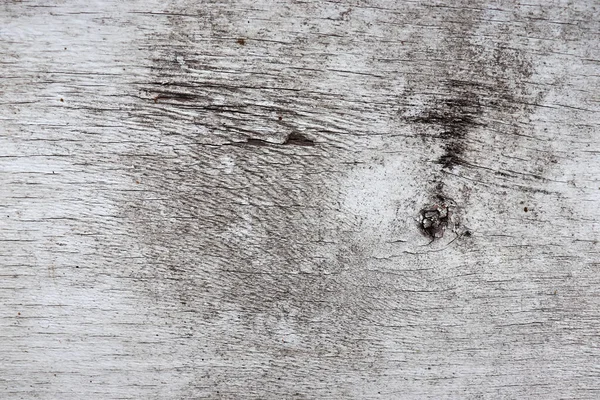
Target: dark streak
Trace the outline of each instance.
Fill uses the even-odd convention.
[[[429,125],[437,129],[439,136],[443,141],[444,154],[438,158],[437,162],[445,168],[452,169],[454,166],[464,164],[463,156],[467,148],[464,140],[470,131],[477,127],[486,125],[478,120],[482,114],[483,110],[477,96],[465,81],[461,85],[451,84],[449,89],[450,96],[440,100],[436,100],[421,114],[409,120],[413,123]]]
[[[197,100],[198,96],[192,94],[175,92],[168,91],[164,91],[154,97],[153,99],[156,104],[160,100],[171,100],[183,102],[187,102]]]
[[[287,138],[284,144],[288,145],[305,146],[313,146],[315,145],[314,141],[310,139],[305,136],[298,133],[291,133]]]
[[[265,140],[253,138],[248,138],[245,143],[246,144],[254,146],[266,146],[275,144],[276,143],[272,143]]]
[[[302,146],[307,146],[311,147],[315,145],[314,141],[308,138],[303,135],[296,133],[291,133],[286,139],[283,143],[276,143],[261,139],[253,138],[249,138],[242,144],[246,144],[256,146],[279,146],[283,145]]]

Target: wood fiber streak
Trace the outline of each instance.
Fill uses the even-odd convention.
[[[600,395],[600,263],[599,259],[600,143],[600,4],[594,1],[349,1],[215,1],[21,0],[0,3],[0,399],[597,399]],[[419,226],[424,215],[442,218],[434,230]]]

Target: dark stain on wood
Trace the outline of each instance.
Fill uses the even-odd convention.
[[[297,133],[290,133],[292,134],[288,135],[284,143],[284,144],[288,145],[303,146],[307,146],[311,147],[315,145],[315,142],[307,137],[301,134]]]
[[[207,14],[201,5],[190,1],[184,17],[168,16],[171,32],[153,38],[152,76],[139,84],[143,105],[135,112],[139,123],[166,154],[138,152],[150,201],[136,191],[125,216],[132,221],[150,266],[140,273],[150,300],[175,312],[167,318],[181,338],[201,328],[215,363],[229,362],[215,343],[221,343],[235,355],[245,355],[249,347],[255,352],[252,360],[239,359],[241,376],[227,370],[220,376],[207,378],[205,365],[192,374],[191,383],[223,388],[250,380],[271,382],[284,375],[279,398],[292,395],[285,383],[316,367],[330,374],[324,384],[339,383],[341,377],[371,369],[387,357],[382,325],[413,329],[405,320],[417,317],[393,304],[411,304],[420,291],[398,291],[396,285],[413,286],[400,278],[379,274],[364,268],[374,251],[361,242],[359,217],[340,209],[344,194],[339,183],[355,166],[372,163],[371,134],[387,146],[398,141],[384,127],[373,133],[372,126],[389,117],[390,124],[398,123],[395,100],[399,90],[377,76],[346,64],[327,69],[331,53],[314,53],[313,42],[355,55],[354,38],[345,31],[324,35],[315,24],[314,34],[291,32],[284,42],[277,33],[279,15],[264,24],[264,40],[251,42],[260,56],[253,57],[231,48],[242,34],[240,28],[250,17],[225,8]],[[402,97],[400,128],[414,129],[418,149],[431,148],[433,162],[423,163],[423,190],[430,201],[407,210],[410,216],[422,215],[422,232],[432,240],[449,227],[450,205],[433,207],[451,196],[466,207],[467,203],[450,184],[430,188],[430,181],[446,181],[446,173],[464,174],[463,168],[473,172],[478,149],[492,128],[499,135],[509,135],[527,111],[530,98],[526,81],[531,71],[522,52],[491,45],[485,48],[469,42],[483,15],[461,8],[440,10],[442,20],[465,20],[466,24],[440,24],[447,30],[438,50],[429,52],[408,39],[400,51],[400,57],[422,57],[400,80],[407,82]],[[397,3],[398,13],[381,12],[380,16],[393,15],[393,27],[409,22],[404,4]],[[367,66],[371,71],[403,69],[403,62]],[[397,39],[393,28],[382,28],[380,35],[391,43]],[[254,372],[257,359],[270,365],[259,378]],[[284,342],[287,332],[296,343]],[[390,104],[371,104],[381,98]],[[422,282],[422,275],[406,279]],[[393,306],[385,309],[386,296]]]
[[[537,104],[541,102],[545,94],[544,87],[530,83],[534,70],[528,53],[518,48],[509,48],[499,39],[485,45],[473,41],[473,32],[481,29],[481,10],[456,9],[443,12],[449,20],[461,20],[460,24],[444,25],[447,37],[438,48],[424,54],[415,54],[420,60],[421,74],[408,77],[400,113],[403,120],[429,150],[427,162],[423,164],[423,173],[430,181],[443,183],[445,195],[451,195],[460,205],[461,212],[468,214],[470,200],[461,193],[458,179],[464,178],[468,185],[476,186],[489,175],[505,177],[505,182],[500,181],[495,188],[485,189],[493,192],[504,188],[532,193],[546,193],[545,189],[530,185],[531,180],[543,181],[544,170],[551,164],[545,160],[553,156],[549,145],[547,153],[532,154],[533,160],[522,161],[524,166],[539,165],[535,171],[527,171],[526,176],[502,167],[515,161],[509,158],[511,153],[525,145],[532,133],[523,130]],[[429,185],[426,196],[430,198],[443,194],[438,187]],[[498,201],[489,211],[500,213],[509,206]]]
[[[465,139],[469,131],[476,127],[485,125],[479,119],[483,111],[482,107],[476,94],[471,90],[457,91],[450,97],[435,101],[432,105],[421,114],[411,120],[412,123],[428,125],[437,130],[436,134],[442,139],[444,154],[438,158],[437,162],[446,168],[451,169],[456,165],[463,164],[463,159],[464,153],[467,147]]]
[[[283,145],[298,146],[306,146],[311,147],[315,146],[315,142],[307,137],[301,134],[297,133],[293,133],[288,135],[282,143],[279,143],[257,138],[248,138],[243,142],[237,142],[234,144],[246,144],[256,146],[279,146]]]
[[[179,102],[191,102],[197,100],[197,95],[190,93],[181,92],[177,91],[161,91],[153,97],[154,102],[157,103],[161,100],[167,100]]]

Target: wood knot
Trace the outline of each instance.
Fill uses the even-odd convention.
[[[422,233],[433,241],[443,237],[444,233],[449,226],[454,226],[455,224],[453,217],[453,213],[456,206],[455,202],[451,199],[440,197],[436,203],[428,205],[420,210],[418,219],[419,227]]]

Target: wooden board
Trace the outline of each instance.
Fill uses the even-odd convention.
[[[600,14],[598,1],[348,1],[157,1],[6,0],[0,6],[0,399],[596,399],[600,397],[600,261],[599,257],[600,143]]]

